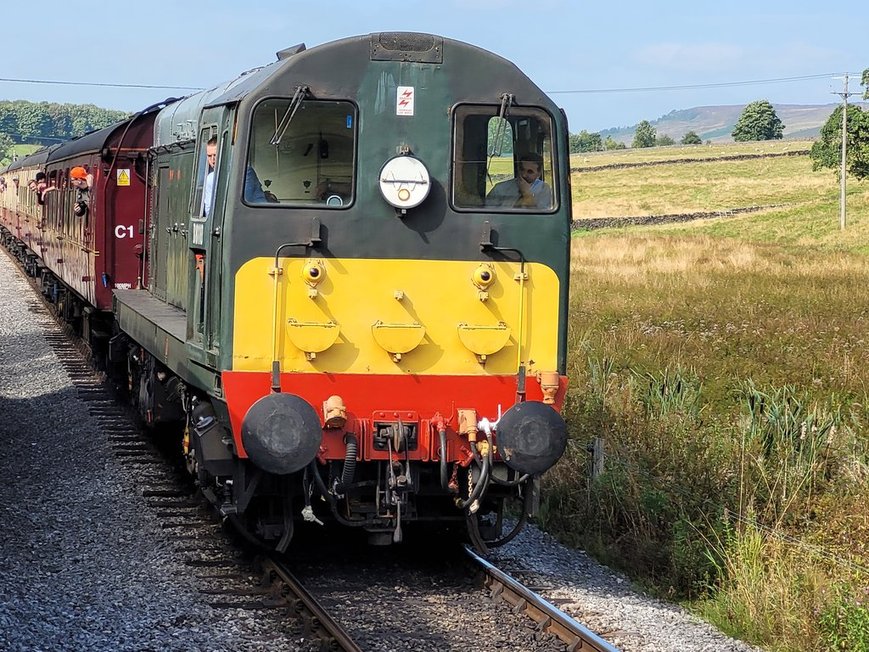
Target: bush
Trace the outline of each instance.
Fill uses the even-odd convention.
[[[828,650],[857,651],[864,652],[869,650],[869,610],[864,603],[869,597],[869,588],[864,589],[861,596],[854,596],[851,590],[846,587],[841,587],[837,592],[835,599],[822,610],[819,615],[820,637]]]

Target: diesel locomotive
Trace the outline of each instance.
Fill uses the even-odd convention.
[[[262,542],[284,551],[298,522],[329,522],[365,530],[373,543],[401,542],[405,528],[425,525],[465,531],[480,548],[504,542],[504,509],[515,500],[522,506],[519,524],[534,511],[539,477],[562,456],[568,435],[560,411],[564,400],[571,207],[566,117],[515,64],[472,45],[425,33],[374,33],[306,49],[302,44],[277,53],[277,60],[209,91],[151,106],[113,126],[21,159],[1,172],[0,223],[4,239],[126,390],[147,424],[175,424],[188,469],[220,512]],[[88,186],[69,180],[85,170]]]

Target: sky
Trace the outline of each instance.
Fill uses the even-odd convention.
[[[594,131],[652,121],[673,110],[712,105],[743,105],[762,98],[776,104],[824,104],[840,102],[844,73],[850,73],[851,102],[861,99],[860,73],[869,66],[866,32],[869,21],[869,1],[842,0],[838,2],[759,0],[640,2],[569,0],[269,0],[258,1],[186,0],[182,3],[155,0],[145,3],[90,3],[82,10],[56,0],[42,0],[34,11],[17,16],[10,8],[4,9],[0,99],[97,104],[104,108],[134,111],[171,96],[182,96],[235,78],[239,73],[273,61],[277,51],[302,42],[309,48],[340,38],[380,31],[420,31],[466,41],[510,59],[567,112],[571,132]],[[115,88],[111,84],[145,85],[177,88]]]

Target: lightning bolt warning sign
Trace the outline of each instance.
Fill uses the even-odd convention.
[[[400,116],[414,116],[414,87],[410,86],[397,86],[396,114]]]

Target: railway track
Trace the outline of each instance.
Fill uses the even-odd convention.
[[[332,540],[326,532],[317,544],[298,549],[287,561],[289,568],[338,622],[343,624],[363,650],[461,650],[586,651],[611,652],[614,647],[515,579],[466,548],[433,538],[413,541],[408,533],[408,546],[400,548],[355,547],[352,540]]]
[[[522,613],[536,623],[538,629],[556,637],[564,643],[566,652],[590,651],[597,652],[615,652],[617,649],[595,633],[518,581],[475,553],[471,548],[466,547],[465,551],[474,565],[479,567],[485,578],[484,583],[492,599],[503,601],[514,610]]]

